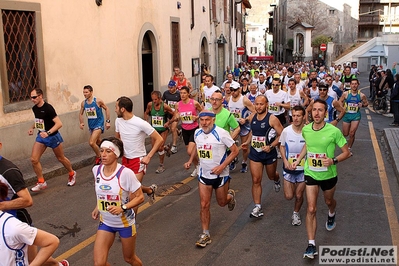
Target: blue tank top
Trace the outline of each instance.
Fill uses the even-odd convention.
[[[349,92],[347,97],[345,100],[345,108],[347,113],[358,113],[360,109],[359,110],[358,104],[362,101],[360,96],[360,92],[358,91],[359,92],[355,95],[354,95],[350,92]]]
[[[88,121],[88,125],[91,130],[99,128],[103,128],[104,122],[104,118],[102,110],[97,104],[96,99],[96,97],[93,97],[93,100],[91,104],[88,104],[87,99],[86,99],[84,103],[84,107]]]
[[[268,113],[262,120],[258,120],[256,114],[253,118],[250,125],[251,126],[252,134],[251,144],[249,158],[254,161],[260,161],[265,160],[271,158],[277,158],[277,152],[275,148],[268,153],[261,150],[263,146],[270,145],[276,138],[276,131],[270,126],[269,122],[271,114],[272,113]]]
[[[328,98],[324,101],[326,102],[328,107],[327,106],[327,111],[326,116],[324,120],[325,121],[329,123],[333,121],[334,119],[334,113],[335,109],[333,105],[334,98],[330,96],[328,96]],[[317,98],[319,98],[318,96]]]

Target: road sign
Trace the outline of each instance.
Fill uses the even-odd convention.
[[[322,51],[326,51],[327,47],[326,44],[322,43],[320,46],[320,50]]]
[[[245,51],[245,48],[243,47],[237,47],[237,55],[244,55]]]

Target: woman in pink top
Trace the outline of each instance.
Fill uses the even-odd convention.
[[[202,111],[203,107],[200,103],[190,98],[190,90],[187,86],[183,86],[180,90],[181,101],[178,102],[175,108],[176,110],[176,118],[181,121],[182,133],[183,139],[186,146],[188,155],[190,156],[192,151],[195,147],[194,136],[195,131],[198,127],[198,113]],[[191,176],[197,176],[197,170],[196,167]],[[198,161],[197,160],[192,164],[197,165]]]

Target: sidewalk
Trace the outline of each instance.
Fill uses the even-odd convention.
[[[94,165],[95,158],[94,153],[88,142],[86,142],[67,148],[64,148],[64,154],[70,161],[74,170],[78,171],[78,169],[91,165]],[[49,147],[40,159],[42,165],[44,178],[47,180],[60,175],[67,174],[67,170],[63,166],[56,158],[54,154]],[[29,188],[30,187],[37,183],[37,178],[33,170],[29,157],[25,159],[13,160],[13,163],[17,165],[23,174],[26,184]],[[145,140],[147,151],[149,150],[151,142],[150,137]],[[103,136],[104,138],[107,136]]]
[[[391,157],[393,161],[393,167],[396,175],[399,180],[399,128],[385,128],[384,131],[384,137],[387,143],[387,144]]]

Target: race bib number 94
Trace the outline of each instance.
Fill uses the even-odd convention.
[[[327,171],[327,167],[323,165],[323,164],[322,160],[327,157],[325,153],[316,153],[308,152],[307,154],[308,158],[308,162],[309,168],[310,170],[318,172]]]

